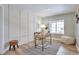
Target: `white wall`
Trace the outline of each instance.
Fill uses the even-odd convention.
[[[7,5],[3,5],[4,7],[4,11],[3,9],[4,12],[2,15],[0,12],[0,22],[1,22],[0,25],[1,23],[0,28],[1,33],[0,37],[2,40],[0,41],[4,43],[0,43],[0,44],[4,44],[0,46],[4,47],[3,48],[3,53],[8,49],[9,45],[9,41],[14,39],[19,41],[19,44],[24,44],[33,40],[33,38],[34,32],[38,31],[37,27],[38,29],[38,20],[42,19],[41,18],[32,13],[27,11],[28,10],[22,9],[23,8],[19,6],[21,5],[9,5],[5,4]],[[2,17],[4,13],[4,16],[4,20],[2,20]],[[0,6],[0,11],[1,13],[2,12],[1,7]],[[4,27],[4,31],[3,29]],[[4,38],[2,37],[4,36]],[[3,34],[4,32],[4,35]]]
[[[19,8],[17,8],[18,6],[13,5],[9,5],[8,9],[9,7],[9,40],[14,40],[12,39],[19,40],[19,35],[20,37],[19,32],[19,26],[20,28],[19,24],[19,20],[20,22],[19,18],[20,20],[19,15]]]
[[[64,35],[74,36],[74,28],[75,20],[74,22],[75,16],[74,17],[75,13],[66,13],[68,14],[64,14],[53,16],[51,16],[43,18],[43,21],[41,21],[45,24],[46,24],[50,21],[55,20],[64,20],[64,27],[65,31],[64,29]]]
[[[4,34],[3,30],[4,32],[4,22],[3,15],[3,11],[4,9],[2,5],[0,5],[0,53],[2,53],[4,47],[3,46]]]
[[[9,38],[10,40],[14,39],[18,39],[19,43],[22,44],[26,43],[30,41],[32,41],[35,30],[37,23],[36,22],[36,18],[37,16],[30,12],[26,12],[28,11],[25,9],[21,9],[23,8],[18,6],[20,5],[9,5]]]
[[[6,49],[8,47],[9,35],[8,36],[9,32],[8,34],[9,28],[8,30],[9,25],[8,27],[9,23],[8,19],[9,21],[8,16],[8,5],[3,5],[4,7],[4,41],[2,42],[6,43],[4,45],[4,49]]]

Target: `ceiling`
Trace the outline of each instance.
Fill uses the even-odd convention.
[[[75,12],[77,8],[79,5],[77,4],[23,4],[19,6],[23,7],[22,8],[28,11],[32,12],[41,17],[51,16],[61,14],[73,12]]]

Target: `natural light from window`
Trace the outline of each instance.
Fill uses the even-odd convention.
[[[55,20],[57,21],[52,21],[49,23],[50,27],[50,31],[51,33],[64,34],[64,20]]]

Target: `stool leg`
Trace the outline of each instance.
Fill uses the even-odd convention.
[[[17,48],[19,48],[18,44],[17,43]]]
[[[15,45],[13,45],[14,50],[15,52]]]
[[[18,44],[18,40],[17,43],[17,48],[19,48]]]
[[[19,48],[18,43],[17,41],[17,48]]]
[[[9,52],[11,49],[11,44],[9,47]]]

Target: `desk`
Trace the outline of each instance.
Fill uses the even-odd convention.
[[[41,40],[41,46],[42,44],[41,48],[42,46],[42,51],[44,51],[44,44],[45,44],[44,40],[46,40],[46,37],[49,36],[50,37],[49,41],[51,45],[52,44],[52,40],[50,32],[49,35],[44,35],[44,33],[40,32],[35,32],[34,35],[35,47],[36,49],[37,47],[37,40]]]

